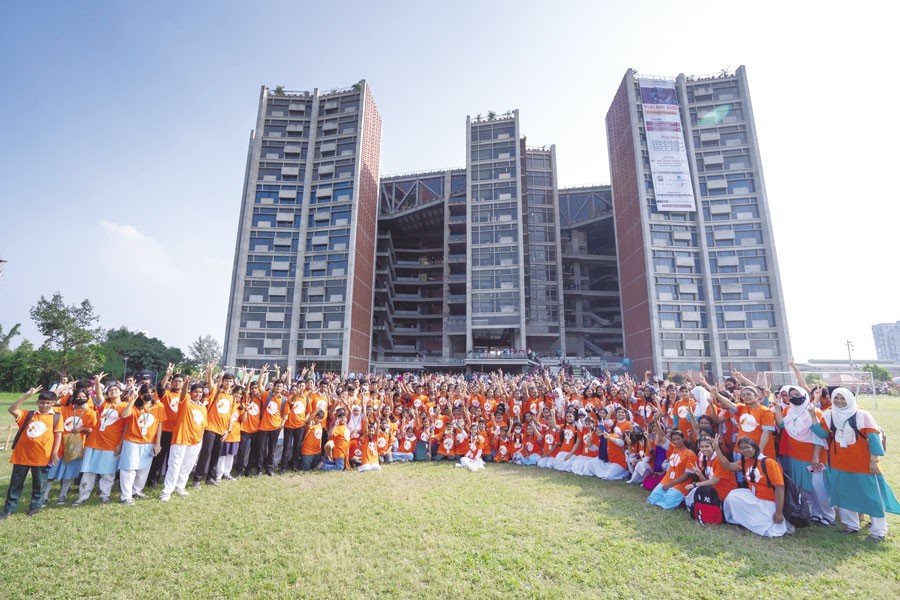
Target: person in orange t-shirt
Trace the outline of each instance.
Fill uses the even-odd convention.
[[[83,451],[85,438],[97,424],[97,414],[89,399],[89,389],[80,388],[71,396],[71,401],[62,406],[58,410],[63,423],[63,440],[59,450],[60,461],[51,469],[48,476],[50,480],[56,479],[60,480],[61,486],[59,496],[56,503],[58,507],[66,504],[68,491],[73,481],[81,471]],[[73,456],[66,462],[64,449],[74,443],[69,440],[69,436],[79,436],[81,444],[81,451],[77,458]]]
[[[185,489],[192,468],[200,451],[204,432],[207,425],[207,407],[203,403],[203,384],[198,382],[190,385],[186,382],[180,397],[178,415],[173,431],[172,444],[163,488],[160,497],[160,501],[168,501],[173,492],[180,496],[190,495]]]
[[[263,397],[259,433],[259,457],[257,465],[259,472],[264,472],[268,476],[274,475],[275,461],[275,456],[278,438],[284,423],[284,417],[288,408],[288,400],[284,394],[285,386],[281,380],[276,380],[273,384],[272,391],[267,395]]]
[[[686,487],[688,493],[685,499],[685,504],[689,511],[694,503],[694,498],[697,488],[708,486],[714,489],[720,502],[724,501],[732,490],[738,489],[735,475],[717,460],[713,441],[706,437],[702,437],[698,444],[699,451],[697,468],[693,471],[700,481],[693,483],[689,483]]]
[[[335,421],[328,433],[328,442],[326,443],[325,454],[326,456],[323,462],[322,470],[327,471],[344,470],[349,468],[349,454],[350,432],[347,426],[346,415],[346,410],[343,406],[336,409],[335,414]]]
[[[740,525],[758,535],[766,537],[780,537],[794,530],[783,516],[784,496],[784,478],[782,468],[775,459],[765,456],[756,442],[748,436],[738,438],[737,449],[742,459],[736,462],[730,462],[721,449],[718,436],[714,441],[717,458],[722,466],[734,473],[742,472],[749,487],[735,489],[729,493],[723,504],[724,519],[730,523]]]
[[[54,392],[41,392],[42,388],[38,386],[30,389],[11,405],[7,411],[16,419],[20,431],[10,461],[13,466],[5,504],[0,519],[5,519],[16,510],[28,472],[32,473],[32,496],[28,515],[33,516],[39,512],[47,485],[47,471],[60,460],[58,454],[62,438],[63,425],[60,416],[51,410],[57,398]],[[37,402],[37,411],[23,411],[19,410],[23,403],[34,394],[39,394]]]
[[[236,386],[233,390],[233,396],[238,399],[234,404],[231,416],[231,424],[222,442],[221,449],[215,468],[215,481],[219,482],[223,479],[230,481],[236,479],[231,474],[239,448],[242,434],[241,428],[245,413],[245,405],[243,401],[244,387]]]
[[[240,429],[240,443],[237,456],[236,476],[251,476],[259,461],[259,427],[261,418],[262,406],[267,396],[259,390],[258,386],[254,383],[248,383],[248,389],[244,397],[244,417]],[[262,475],[257,471],[255,475]]]
[[[161,402],[155,402],[156,397],[151,386],[142,385],[131,405],[122,415],[126,422],[119,463],[119,474],[122,503],[132,506],[135,497],[144,498],[143,489],[151,468],[153,457],[161,450],[162,423],[166,416],[165,408]]]
[[[692,474],[697,462],[696,454],[684,444],[685,437],[680,429],[674,429],[670,432],[668,441],[662,445],[668,450],[668,467],[661,482],[654,488],[647,500],[649,504],[658,506],[664,509],[670,509],[677,508],[683,501],[686,494],[686,486],[692,482]]]
[[[281,471],[300,471],[300,464],[301,448],[305,436],[307,416],[307,401],[302,393],[297,392],[291,395],[286,408],[287,415],[284,424],[283,450],[282,459],[280,467]]]
[[[300,468],[303,471],[308,471],[316,468],[321,464],[323,444],[322,439],[324,432],[325,413],[324,410],[319,410],[312,415],[307,420],[304,440],[300,450],[301,455]]]
[[[207,406],[207,424],[202,439],[200,452],[198,456],[193,478],[193,485],[195,489],[200,487],[200,483],[205,480],[208,485],[218,485],[215,479],[215,467],[221,454],[221,445],[232,425],[232,415],[235,410],[235,402],[231,392],[234,384],[234,375],[230,373],[223,373],[217,386],[213,381],[210,366],[207,371],[207,383],[209,390],[209,400]]]
[[[123,391],[120,385],[114,382],[107,386],[105,392],[102,386],[102,379],[106,374],[102,373],[95,377],[95,393],[99,416],[98,425],[87,438],[82,465],[82,476],[79,488],[79,496],[72,506],[79,506],[89,499],[99,475],[99,486],[101,502],[106,503],[110,502],[110,495],[114,484],[126,421],[123,415],[135,400],[137,390],[133,387],[129,392],[129,402],[123,402]]]
[[[363,432],[358,441],[361,451],[361,465],[356,469],[360,472],[374,471],[381,470],[377,444],[378,435],[374,423],[366,423],[363,428]]]
[[[184,384],[184,376],[180,373],[174,373],[174,365],[170,364],[162,380],[157,385],[156,393],[158,400],[165,408],[165,418],[162,424],[162,433],[160,441],[160,451],[154,456],[146,484],[148,486],[155,486],[158,482],[162,472],[163,466],[167,464],[169,449],[171,445],[172,433],[176,418],[180,395]]]

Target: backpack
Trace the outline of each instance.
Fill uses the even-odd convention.
[[[28,411],[26,418],[13,440],[11,447],[14,450],[21,436],[34,416],[38,412],[37,411]],[[56,429],[60,418],[60,412],[53,412],[53,432]]]
[[[847,421],[847,423],[852,429],[858,438],[866,439],[866,436],[863,436],[859,430],[857,424],[857,413],[854,413]],[[882,447],[886,452],[886,435],[883,430],[880,430],[880,435]],[[836,433],[836,427],[834,423],[833,416],[830,429],[833,440]],[[835,446],[833,451],[837,452],[837,446]]]
[[[784,471],[783,475],[784,483],[784,502],[782,512],[785,518],[793,525],[797,528],[803,528],[811,526],[812,509],[806,492],[802,490]],[[766,483],[770,488],[774,489],[769,479],[766,464],[769,459],[762,461],[761,468],[766,479]],[[745,460],[742,456],[741,462],[742,466],[742,471],[745,471]]]
[[[715,525],[722,524],[724,520],[722,503],[720,500],[717,490],[711,486],[701,486],[695,488],[694,497],[694,502],[691,508],[691,517],[702,525]]]

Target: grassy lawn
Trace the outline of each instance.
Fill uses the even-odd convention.
[[[838,534],[836,530],[808,529],[782,539],[766,540],[731,526],[701,527],[680,511],[665,512],[645,505],[646,492],[627,485],[530,468],[491,465],[475,474],[440,463],[390,465],[379,473],[310,474],[243,480],[200,491],[164,504],[155,500],[139,501],[135,506],[101,505],[96,498],[82,508],[48,509],[30,520],[21,511],[0,525],[0,596],[139,598],[307,597],[334,598],[389,597],[508,598],[512,596],[558,598],[613,594],[619,598],[732,597],[900,597],[900,518],[891,516],[888,543],[876,546]],[[872,413],[889,434],[889,452],[900,437],[900,399],[880,400],[881,409]],[[894,489],[900,491],[900,465],[895,458],[882,463]],[[0,466],[0,494],[5,494],[10,468]]]

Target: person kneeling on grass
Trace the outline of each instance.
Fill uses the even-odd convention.
[[[748,437],[741,437],[736,444],[741,457],[739,462],[730,462],[721,449],[719,437],[715,437],[714,444],[717,457],[721,465],[732,472],[742,472],[749,487],[736,489],[730,492],[724,500],[723,509],[725,520],[730,523],[742,526],[758,535],[766,537],[780,537],[788,533],[793,533],[794,528],[784,517],[783,512],[785,487],[782,468],[777,461],[764,455],[755,441]]]
[[[658,506],[664,509],[674,509],[681,505],[687,493],[687,485],[692,483],[692,473],[697,461],[696,454],[684,444],[684,435],[680,430],[674,429],[670,432],[668,440],[661,445],[668,451],[668,467],[661,482],[654,488],[647,500],[649,504]]]
[[[160,497],[160,501],[169,501],[173,492],[180,496],[190,495],[185,489],[191,471],[202,447],[203,434],[207,424],[207,407],[203,403],[203,384],[197,382],[189,386],[189,379],[182,388],[176,420],[173,430],[172,441],[164,484]],[[186,398],[190,389],[189,399]]]
[[[5,519],[16,510],[24,485],[25,479],[30,469],[32,476],[32,496],[28,515],[33,516],[39,512],[47,483],[48,467],[54,466],[59,460],[58,453],[62,437],[63,425],[58,414],[53,412],[52,408],[57,398],[54,392],[41,392],[42,387],[38,387],[30,389],[11,405],[7,411],[16,419],[19,428],[10,462],[13,466],[6,501],[0,519]],[[19,410],[25,400],[38,392],[37,411],[23,411]]]
[[[379,463],[379,459],[377,443],[378,436],[375,424],[366,422],[365,427],[359,439],[359,445],[361,452],[361,465],[356,469],[360,472],[375,471],[380,471],[381,467]]]
[[[324,447],[325,457],[322,467],[322,471],[337,471],[349,468],[349,455],[350,433],[346,423],[346,409],[342,407],[335,410],[335,420],[334,424],[328,433],[328,441]]]
[[[484,469],[485,465],[482,456],[485,446],[483,439],[478,434],[477,429],[477,425],[474,424],[470,426],[469,439],[469,449],[465,455],[460,460],[456,467],[464,467],[473,472]]]

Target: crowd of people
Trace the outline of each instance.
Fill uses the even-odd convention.
[[[277,367],[220,372],[211,364],[195,378],[169,370],[156,386],[148,379],[104,382],[106,374],[57,386],[53,392],[31,388],[8,409],[20,426],[11,460],[13,468],[2,520],[16,510],[29,471],[34,479],[28,515],[38,514],[58,481],[57,506],[81,506],[99,488],[100,501],[111,503],[118,474],[119,499],[127,505],[148,497],[147,488],[159,485],[158,500],[190,495],[189,489],[244,477],[274,476],[288,471],[377,471],[390,462],[445,461],[477,473],[491,463],[512,463],[642,486],[650,492],[646,502],[665,510],[685,506],[700,522],[715,523],[717,508],[725,520],[762,536],[779,537],[794,530],[785,514],[795,488],[809,500],[810,521],[823,527],[841,526],[841,534],[859,534],[862,514],[870,517],[869,541],[882,542],[887,532],[886,512],[900,513],[900,506],[877,466],[885,451],[884,434],[847,388],[809,387],[794,367],[799,384],[770,390],[735,371],[718,386],[688,372],[685,383],[624,375],[576,380],[563,370],[553,377],[544,367],[519,376],[495,372],[470,376],[444,374],[343,376],[317,373],[314,364],[297,375]],[[37,393],[37,410],[22,410],[23,404]]]

